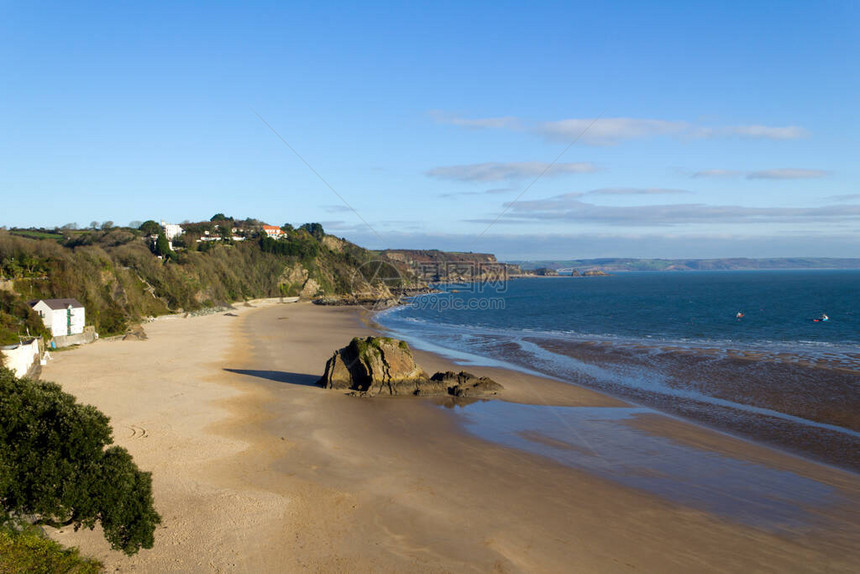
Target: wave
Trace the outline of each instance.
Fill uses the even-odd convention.
[[[780,340],[764,339],[756,341],[742,341],[733,339],[670,337],[647,334],[636,337],[611,333],[585,332],[564,329],[558,330],[539,329],[527,327],[504,327],[436,321],[418,317],[402,317],[409,307],[396,307],[379,312],[375,317],[379,324],[388,328],[415,331],[416,335],[420,333],[435,336],[456,333],[470,333],[476,335],[518,336],[527,335],[577,342],[605,342],[620,345],[649,347],[655,345],[694,349],[719,349],[739,351],[752,351],[786,355],[795,355],[810,359],[816,358],[822,353],[841,357],[855,364],[860,368],[860,350],[856,345],[814,340]]]

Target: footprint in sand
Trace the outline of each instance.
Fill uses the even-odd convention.
[[[131,431],[129,438],[135,439],[139,439],[148,438],[149,434],[148,435],[148,430],[142,427],[134,425],[130,425],[126,428]]]

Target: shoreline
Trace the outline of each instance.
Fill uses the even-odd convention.
[[[480,348],[451,348],[461,337],[443,324],[425,332],[406,323],[386,325],[379,315],[388,311],[374,313],[371,323],[394,336],[405,337],[413,345],[480,369],[487,365],[512,369],[577,385],[649,408],[732,436],[765,444],[814,461],[855,472],[860,471],[860,421],[853,393],[859,371],[846,367],[846,360],[855,366],[860,355],[808,354],[787,355],[785,350],[742,345],[727,347],[711,342],[682,342],[568,337],[552,332],[518,332],[491,328],[469,331],[469,337],[494,350],[492,354],[480,354]],[[792,396],[806,396],[805,401],[791,401]],[[440,335],[442,342],[435,342],[433,335]]]
[[[109,570],[155,572],[281,572],[285,571],[430,572],[558,572],[575,563],[582,572],[628,572],[632,566],[649,572],[746,571],[756,567],[786,571],[850,571],[860,558],[860,526],[851,511],[857,509],[860,477],[664,417],[648,420],[611,423],[610,427],[633,437],[659,437],[664,442],[691,441],[701,453],[715,452],[817,483],[850,504],[813,506],[826,523],[775,532],[735,521],[554,460],[482,439],[463,425],[472,407],[450,410],[429,399],[396,398],[360,399],[313,386],[330,354],[356,336],[373,334],[356,310],[297,304],[238,309],[235,317],[219,315],[146,324],[149,340],[100,342],[64,355],[49,364],[44,376],[111,416],[117,443],[129,449],[141,469],[152,471],[157,506],[165,521],[156,533],[156,547],[130,559],[107,551],[99,532],[55,532],[52,537],[103,560]],[[497,405],[550,405],[568,412],[604,412],[629,408],[622,401],[565,383],[507,369],[461,367],[498,380],[506,389]],[[461,369],[447,359],[418,350],[416,360],[428,371]]]

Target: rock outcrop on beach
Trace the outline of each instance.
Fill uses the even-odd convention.
[[[130,340],[147,340],[148,337],[145,331],[141,325],[136,325],[129,328],[122,338],[123,341]]]
[[[431,377],[431,381],[442,383],[446,389],[448,394],[458,397],[464,398],[485,397],[499,394],[503,389],[502,385],[487,377],[479,377],[470,373],[462,371],[458,373],[449,371],[445,372],[438,372]]]
[[[347,346],[337,350],[326,364],[325,373],[317,383],[324,388],[346,390],[361,396],[396,395],[429,396],[450,395],[458,397],[479,397],[496,395],[502,390],[502,386],[486,377],[480,377],[464,372],[456,373],[452,372],[436,373],[431,377],[416,364],[410,348],[406,342],[390,338],[377,337],[353,338]]]
[[[403,342],[388,338],[369,337],[364,339],[355,338],[345,347],[336,351],[326,365],[325,373],[319,383],[327,388],[351,390],[364,395],[375,396],[380,394],[388,395],[419,394],[423,387],[429,386],[429,376],[416,365],[408,346]]]

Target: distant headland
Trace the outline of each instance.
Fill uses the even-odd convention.
[[[637,271],[716,271],[826,269],[860,269],[860,258],[828,258],[806,257],[790,257],[786,258],[726,258],[704,259],[655,259],[613,258],[554,260],[511,261],[510,263],[519,266],[524,273],[534,273],[544,270],[562,274],[570,273],[575,270],[584,274],[590,271],[601,271],[607,273]]]

